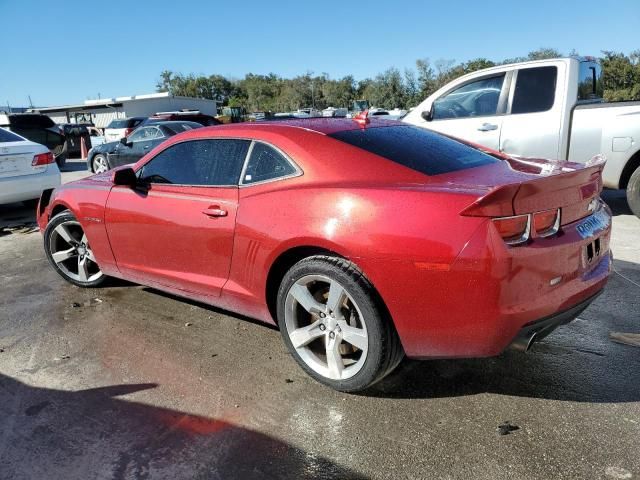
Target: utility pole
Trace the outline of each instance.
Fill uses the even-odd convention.
[[[314,83],[312,80],[311,84],[312,100],[312,108],[315,109],[315,104],[314,87]]]

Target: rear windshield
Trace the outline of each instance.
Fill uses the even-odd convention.
[[[129,118],[127,119],[116,119],[111,121],[107,128],[116,129],[134,128],[140,124],[144,120],[140,118]]]
[[[422,128],[407,125],[389,127],[369,128],[336,132],[329,136],[427,175],[436,175],[499,162],[499,160],[476,149],[431,131]]]
[[[49,128],[54,126],[56,124],[48,116],[35,114],[34,115],[28,114],[24,114],[20,115],[9,115],[10,126],[17,128]]]
[[[13,133],[3,129],[0,129],[0,143],[11,142],[23,141],[24,139],[17,135]]]

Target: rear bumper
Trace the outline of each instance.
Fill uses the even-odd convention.
[[[540,340],[548,335],[560,326],[571,322],[587,308],[604,290],[601,290],[594,295],[574,306],[568,309],[558,313],[528,324],[521,328],[521,329],[509,346],[510,349],[527,352],[534,343]]]
[[[370,274],[365,270],[379,290],[393,320],[406,354],[409,358],[461,358],[488,357],[498,355],[513,343],[523,329],[538,322],[573,312],[575,307],[588,304],[606,285],[611,269],[609,244],[611,225],[584,239],[577,228],[585,219],[576,222],[563,226],[560,234],[554,237],[535,239],[525,246],[507,247],[489,222],[479,228],[451,264],[437,270],[426,270],[407,262],[377,262]],[[587,259],[585,253],[597,239],[599,247],[597,256]],[[404,281],[384,283],[379,278],[396,278]]]
[[[44,190],[57,187],[61,185],[61,174],[56,164],[50,164],[44,172],[34,174],[5,178],[0,178],[0,204],[5,204],[35,199],[39,198]]]

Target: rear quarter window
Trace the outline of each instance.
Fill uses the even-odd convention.
[[[434,132],[419,127],[407,126],[394,126],[390,127],[369,128],[336,132],[330,135],[331,137],[427,175],[431,176],[499,162],[499,160],[476,149]]]

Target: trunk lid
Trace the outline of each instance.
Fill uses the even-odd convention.
[[[34,155],[41,152],[35,150],[42,149],[40,145],[35,145],[31,142],[27,141],[17,141],[15,142],[4,142],[0,143],[0,178],[6,178],[26,175],[37,174],[47,169],[46,165],[36,167],[32,166]]]
[[[603,157],[597,156],[585,164],[537,159],[507,158],[502,162],[439,176],[437,183],[443,182],[451,188],[457,188],[476,193],[478,198],[462,211],[461,215],[496,217],[510,216],[530,213],[562,207],[562,225],[570,223],[590,214],[589,205],[592,199],[598,196],[602,189],[602,171],[605,163]]]

